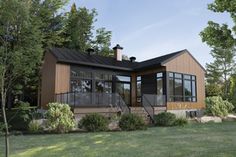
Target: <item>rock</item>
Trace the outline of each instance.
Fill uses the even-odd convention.
[[[236,121],[236,115],[232,114],[227,115],[226,118],[225,116],[223,120],[226,121]]]
[[[215,123],[221,123],[222,121],[223,120],[219,117],[211,116],[204,116],[200,118],[199,122],[202,123],[214,122]]]
[[[109,130],[119,130],[119,121],[114,121],[110,122],[108,126]]]

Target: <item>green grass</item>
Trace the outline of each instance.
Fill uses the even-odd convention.
[[[57,135],[35,135],[13,136],[10,137],[11,149],[11,157],[236,157],[236,122],[226,122],[228,123],[216,124],[194,124],[184,127],[162,127],[150,128],[144,131],[122,132],[111,132],[89,133],[76,133]],[[3,155],[4,148],[3,145],[4,138],[0,137],[1,142],[0,145],[0,155]]]

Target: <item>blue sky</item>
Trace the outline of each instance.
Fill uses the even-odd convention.
[[[199,33],[207,26],[207,22],[210,20],[220,23],[226,23],[232,26],[232,22],[228,14],[224,14],[214,13],[206,9],[208,4],[214,1],[212,0],[115,0],[117,1],[109,0],[71,0],[66,9],[68,9],[74,1],[77,5],[77,7],[86,7],[90,9],[94,8],[98,11],[97,21],[95,24],[95,28],[105,27],[108,30],[112,31],[112,46],[114,46],[118,43],[124,47],[123,53],[129,56],[135,56],[139,62],[140,61],[148,59],[183,49],[188,49],[197,60],[204,66],[207,62],[211,62],[212,58],[210,55],[210,49],[206,44],[202,43]]]

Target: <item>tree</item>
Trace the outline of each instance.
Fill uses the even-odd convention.
[[[95,52],[104,56],[109,56],[113,55],[114,51],[110,49],[111,43],[111,35],[112,37],[111,31],[106,31],[104,27],[102,28],[100,28],[96,30],[96,37],[94,41],[94,45],[93,45]]]
[[[6,104],[6,98],[8,91],[12,89],[18,78],[27,76],[34,73],[35,67],[40,64],[39,62],[42,57],[42,35],[37,24],[37,20],[34,16],[30,16],[30,11],[31,5],[30,0],[21,1],[17,0],[2,0],[0,3],[0,81],[1,103],[1,107],[3,115],[5,128],[5,146],[6,144],[5,156],[8,157],[9,155],[9,134],[5,108]]]
[[[113,52],[111,48],[110,49],[111,43],[111,39],[112,35],[111,31],[107,31],[104,27],[100,28],[98,28],[95,32],[94,29],[94,23],[97,21],[96,16],[98,15],[95,9],[90,10],[84,7],[82,8],[77,8],[75,4],[75,2],[71,7],[71,11],[67,13],[67,22],[66,22],[64,38],[67,39],[65,42],[64,46],[70,48],[75,49],[81,52],[86,52],[88,48],[93,48],[95,52],[95,54],[97,54],[105,56],[109,56],[113,54]]]
[[[65,28],[65,38],[69,38],[68,39],[65,43],[65,46],[69,48],[75,49],[82,52],[87,52],[85,51],[89,48],[91,48],[92,39],[93,35],[92,31],[93,27],[93,23],[97,20],[95,20],[95,15],[96,17],[97,13],[95,9],[90,10],[84,7],[77,10],[76,6],[77,5],[73,4],[69,13]]]
[[[214,83],[219,84],[217,83],[222,83],[223,89],[223,95],[226,99],[229,93],[229,79],[235,69],[235,59],[234,61],[235,53],[235,38],[234,40],[235,27],[231,30],[226,23],[221,25],[213,22],[214,21],[209,21],[207,26],[200,34],[201,38],[202,36],[202,41],[207,43],[212,49],[211,54],[214,59],[214,63],[207,64],[207,79],[208,83]],[[208,5],[208,9],[209,9],[215,12],[225,12],[223,11],[229,12],[235,23],[236,18],[235,17],[236,11],[235,13],[236,7],[232,0],[215,0],[213,3]]]
[[[234,106],[235,107],[234,110],[236,110],[236,75],[235,74],[231,76],[230,81],[230,100]]]

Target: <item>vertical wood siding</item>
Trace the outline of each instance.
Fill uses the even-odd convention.
[[[205,76],[205,72],[200,66],[188,53],[185,53],[181,55],[170,61],[165,64],[166,68],[166,71],[176,72],[194,75],[196,75],[197,81],[197,102],[168,102],[167,105],[167,110],[189,109],[201,109],[205,108],[205,79],[204,81]]]
[[[55,92],[56,94],[61,93],[69,92],[70,88],[70,66],[65,64],[56,64],[56,69],[55,86]]]
[[[48,52],[45,53],[44,61],[42,66],[41,75],[42,73],[41,91],[41,106],[42,108],[46,108],[46,105],[54,100],[55,86],[55,80],[56,64],[56,60],[52,54]]]

